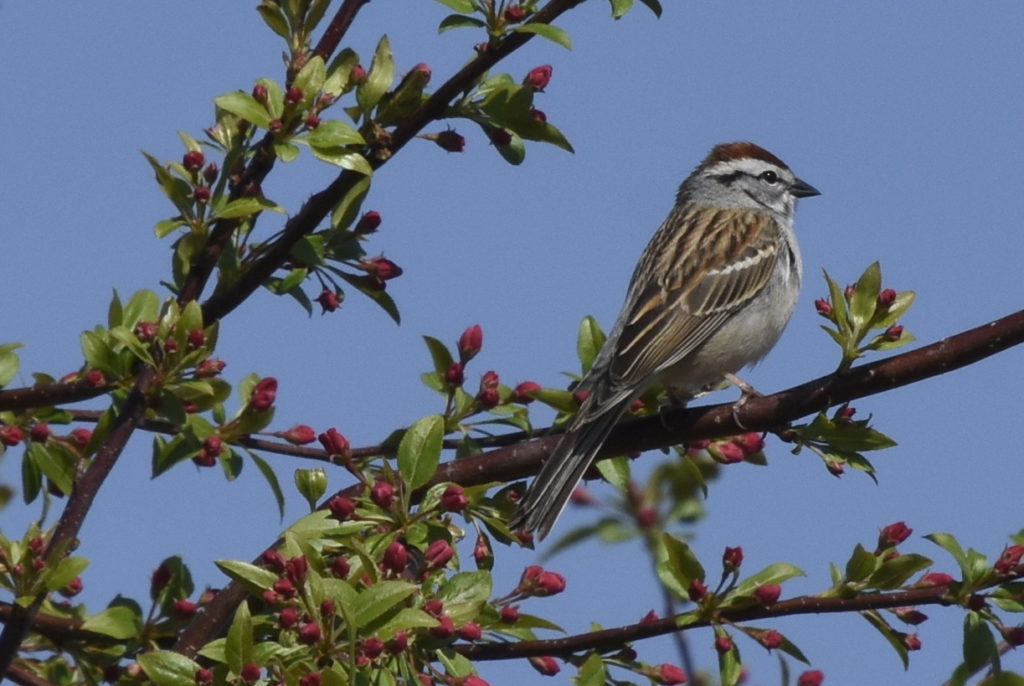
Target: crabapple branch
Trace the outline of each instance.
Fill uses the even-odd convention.
[[[345,0],[332,19],[314,50],[313,54],[322,58],[327,63],[334,52],[358,13],[363,6],[371,0]]]
[[[72,382],[58,382],[27,387],[0,390],[0,410],[18,410],[36,407],[43,407],[61,404],[78,402],[100,396],[111,391],[110,387],[105,385],[97,386],[86,379],[82,379]]]
[[[865,594],[850,598],[802,596],[778,602],[767,608],[759,606],[735,611],[725,610],[717,611],[714,619],[702,619],[679,627],[676,622],[690,613],[646,622],[553,639],[455,646],[456,650],[464,656],[473,660],[498,660],[538,656],[562,656],[586,650],[606,651],[619,648],[631,641],[728,622],[745,622],[763,619],[797,615],[852,612],[918,605],[954,605],[946,586],[934,586],[903,591]]]

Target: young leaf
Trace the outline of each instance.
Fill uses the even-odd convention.
[[[578,332],[577,345],[577,354],[584,372],[588,372],[592,366],[606,339],[604,332],[595,318],[589,315],[581,321]]]
[[[267,128],[271,121],[271,117],[265,106],[250,95],[239,90],[222,95],[214,98],[215,104],[220,108],[250,122],[258,127]]]
[[[394,77],[394,62],[388,38],[385,34],[380,40],[377,46],[370,69],[363,84],[357,90],[357,101],[361,109],[365,112],[369,112],[381,99],[386,91],[391,87]]]
[[[562,29],[550,24],[540,23],[528,23],[516,27],[515,31],[519,33],[528,33],[538,35],[566,48],[572,50],[572,45],[571,40],[567,32]]]
[[[444,418],[440,415],[430,415],[417,421],[405,433],[398,447],[398,464],[400,473],[410,489],[414,489],[426,483],[436,471],[440,457],[444,433]]]
[[[255,594],[271,588],[279,578],[274,572],[243,561],[231,560],[215,560],[216,566],[229,577],[239,582]]]
[[[192,660],[177,652],[166,650],[156,650],[140,654],[138,658],[139,665],[143,668],[148,679],[152,680],[159,686],[183,686],[196,683],[196,672],[200,669],[199,665]]]

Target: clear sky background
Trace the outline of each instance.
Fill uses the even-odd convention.
[[[518,78],[539,63],[554,64],[554,80],[536,102],[573,142],[577,154],[532,144],[521,168],[506,165],[477,130],[455,122],[468,141],[464,155],[446,154],[427,141],[413,142],[377,176],[366,209],[380,210],[385,222],[368,246],[401,264],[406,275],[388,285],[404,316],[400,328],[357,293],[335,315],[309,318],[293,303],[262,292],[223,323],[219,351],[232,382],[253,371],[280,378],[275,428],[335,426],[361,446],[442,407],[417,377],[431,366],[421,334],[452,342],[467,325],[479,322],[485,331],[485,349],[470,369],[470,385],[488,368],[507,380],[563,385],[562,370],[575,370],[575,327],[586,313],[611,326],[637,256],[671,205],[676,186],[716,142],[748,138],[772,150],[823,194],[800,203],[797,220],[807,277],[798,310],[775,352],[745,378],[766,393],[830,372],[839,351],[819,327],[812,300],[825,294],[821,268],[849,283],[872,261],[881,260],[886,285],[919,293],[904,323],[924,344],[1014,311],[1024,302],[1021,166],[1024,150],[1024,3],[669,2],[660,21],[642,8],[613,23],[604,2],[587,3],[559,22],[575,40],[572,52],[537,39],[499,67]],[[153,237],[153,223],[173,214],[139,151],[180,159],[179,128],[198,136],[213,120],[212,98],[266,76],[282,79],[281,44],[258,19],[252,2],[41,3],[9,0],[0,5],[0,175],[1,340],[24,342],[21,384],[36,370],[59,376],[80,366],[79,332],[104,321],[112,287],[126,295],[167,278],[171,244]],[[919,535],[945,530],[993,558],[1023,522],[1021,426],[1024,356],[1019,348],[955,373],[854,404],[901,445],[873,456],[881,484],[855,473],[835,480],[815,458],[768,439],[769,467],[732,466],[710,492],[708,521],[696,531],[692,547],[714,568],[725,545],[743,545],[749,572],[785,559],[809,574],[784,585],[785,597],[828,587],[828,561],[843,564],[857,541],[872,547],[880,527],[904,519],[916,532],[902,548],[934,557],[936,571],[956,572],[954,562]],[[200,586],[225,584],[212,558],[252,559],[282,528],[269,491],[250,464],[236,484],[185,463],[157,481],[150,481],[150,437],[139,434],[114,470],[82,530],[86,603],[97,612],[118,592],[143,598],[151,571],[167,554],[183,553]],[[960,610],[924,607],[928,616],[908,674],[880,636],[857,616],[809,616],[773,622],[825,672],[828,686],[892,683],[939,684],[960,660]],[[557,619],[571,632],[630,623],[661,604],[658,588],[638,545],[580,547],[545,564],[568,577],[567,593],[523,607]],[[468,59],[479,36],[467,31],[435,32],[446,8],[431,1],[369,3],[347,40],[366,63],[380,34],[389,33],[400,73],[427,61],[438,83]],[[275,169],[264,191],[291,212],[334,177],[334,169],[305,157]],[[481,674],[495,686],[545,682],[525,664],[480,664]],[[775,658],[741,638],[751,684],[777,684]],[[501,550],[495,593],[505,593],[535,555]],[[294,460],[269,455],[290,495],[286,523],[305,511],[290,482]],[[3,533],[17,537],[37,510],[14,505],[0,513]],[[669,638],[639,643],[640,658],[653,662],[679,662]],[[709,629],[686,634],[701,665],[715,668]],[[19,483],[20,452],[0,460],[0,481]],[[571,509],[559,524],[563,531],[595,514]],[[330,474],[332,490],[347,484],[341,471]],[[1003,662],[1024,672],[1019,651]]]

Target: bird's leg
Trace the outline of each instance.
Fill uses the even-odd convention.
[[[664,391],[668,402],[660,402],[658,409],[658,414],[660,422],[665,429],[670,428],[666,422],[664,413],[668,410],[676,410],[685,408],[687,404],[694,396],[682,393],[678,388],[671,386],[665,386]]]
[[[743,407],[750,397],[762,397],[761,393],[757,391],[754,387],[744,380],[732,373],[727,373],[722,374],[727,381],[741,390],[741,396],[738,401],[732,405],[731,412],[732,418],[739,428],[745,431],[748,430],[739,419],[739,411]]]

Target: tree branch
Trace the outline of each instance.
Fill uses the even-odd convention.
[[[84,379],[66,383],[60,382],[4,390],[0,390],[0,411],[24,409],[38,407],[47,407],[61,404],[72,403],[90,399],[105,394],[111,390],[110,386],[95,386]]]
[[[813,596],[801,596],[778,602],[767,608],[759,606],[740,610],[717,610],[714,619],[703,619],[678,627],[678,620],[691,614],[685,613],[653,621],[553,639],[454,646],[459,653],[472,660],[499,660],[538,656],[563,656],[582,651],[594,650],[602,652],[621,648],[626,642],[729,622],[746,622],[763,619],[797,615],[850,612],[919,605],[954,605],[947,586],[937,586],[896,592],[863,594],[852,598],[828,598]]]
[[[322,58],[326,63],[337,48],[348,29],[351,25],[360,9],[371,0],[345,0],[332,19],[314,50],[313,54]]]

